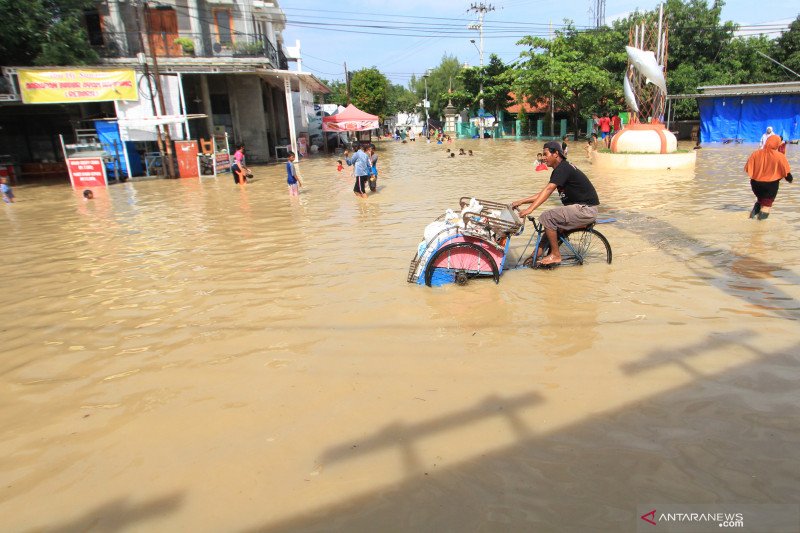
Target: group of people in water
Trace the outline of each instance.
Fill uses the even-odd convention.
[[[375,144],[364,145],[359,143],[351,158],[349,150],[345,150],[343,154],[347,165],[354,167],[355,184],[353,190],[356,196],[362,198],[367,198],[366,188],[369,187],[370,192],[377,192],[377,187],[378,169],[377,171],[378,156],[375,152]],[[339,160],[337,169],[342,170],[341,160]]]
[[[595,189],[585,174],[567,161],[568,148],[566,135],[561,142],[551,141],[545,143],[534,164],[537,172],[553,168],[549,183],[537,194],[514,202],[513,207],[530,204],[521,214],[526,215],[546,201],[554,191],[558,191],[564,206],[546,211],[540,218],[544,226],[547,237],[551,242],[551,254],[540,259],[541,265],[556,265],[560,263],[557,244],[557,231],[566,231],[593,223],[596,217],[599,200]],[[751,188],[757,200],[750,211],[750,218],[760,220],[768,218],[779,189],[780,181],[784,179],[790,184],[793,180],[791,169],[785,154],[786,142],[769,127],[763,136],[758,149],[751,154],[744,168],[750,179]],[[354,166],[354,194],[361,198],[367,198],[367,189],[373,193],[377,191],[378,159],[374,144],[364,144],[358,143],[353,154],[348,150],[344,150],[344,160],[348,166]],[[245,148],[243,144],[239,144],[233,158],[232,171],[235,183],[246,183],[252,172],[245,165]],[[286,166],[288,187],[290,196],[297,196],[302,183],[295,164],[295,154],[290,152]],[[6,178],[0,184],[4,201],[13,202],[14,196]],[[596,149],[597,136],[593,131],[588,141],[589,150]],[[606,129],[606,116],[598,122],[601,132]],[[458,155],[473,155],[473,151],[459,148]],[[449,157],[456,157],[456,152],[447,147],[445,154]],[[343,170],[342,160],[338,160],[337,170]],[[616,125],[609,119],[609,130]]]

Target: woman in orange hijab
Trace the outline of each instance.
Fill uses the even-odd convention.
[[[790,166],[785,155],[777,150],[781,140],[776,134],[767,138],[764,147],[753,152],[745,165],[744,169],[750,177],[751,189],[758,199],[750,213],[750,218],[766,219],[769,215],[771,207],[778,192],[780,180],[784,178],[791,184],[793,178],[790,172]]]

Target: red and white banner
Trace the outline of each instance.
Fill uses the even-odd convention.
[[[337,122],[323,122],[322,131],[331,132],[360,131],[365,131],[378,128],[379,124],[377,120],[347,120],[349,121]]]
[[[104,161],[99,157],[93,157],[89,158],[73,158],[67,160],[67,164],[71,183],[74,188],[91,187],[103,187],[107,186],[107,178]]]

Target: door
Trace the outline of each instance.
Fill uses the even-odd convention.
[[[181,45],[173,43],[179,36],[178,32],[177,15],[173,9],[154,9],[148,8],[147,12],[149,31],[149,42],[151,49],[155,55],[160,56],[174,57],[182,55]]]

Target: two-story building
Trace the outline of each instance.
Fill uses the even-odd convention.
[[[181,116],[206,115],[195,120],[185,120],[167,126],[173,139],[200,139],[227,132],[231,143],[243,142],[247,145],[249,162],[265,162],[280,156],[283,149],[307,133],[308,117],[313,115],[313,93],[329,93],[328,88],[312,75],[301,71],[300,45],[288,48],[281,37],[287,20],[277,1],[247,0],[161,0],[157,3],[134,0],[102,0],[84,15],[90,44],[102,58],[98,67],[135,70],[138,83],[139,101],[25,104],[19,100],[19,84],[14,65],[3,68],[10,94],[0,97],[0,151],[12,153],[21,164],[38,161],[55,162],[59,160],[58,133],[72,137],[75,131],[94,119],[119,117],[123,137],[132,141],[151,142],[155,140],[155,129],[139,127],[124,131],[123,120],[158,115]],[[159,108],[153,76],[157,66],[165,109]],[[292,61],[298,66],[289,71]]]

